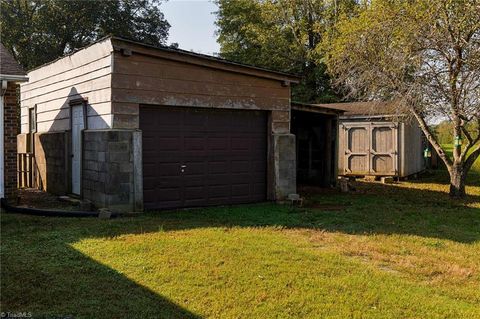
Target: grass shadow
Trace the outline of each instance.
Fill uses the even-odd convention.
[[[74,226],[68,231],[62,225],[67,219],[55,218],[51,221],[47,218],[23,216],[4,216],[2,217],[1,282],[1,311],[10,313],[29,312],[35,318],[200,318],[200,316],[191,312],[143,286],[139,285],[115,270],[92,259],[71,247],[69,244],[82,239],[86,232],[76,232]],[[78,227],[91,227],[88,236],[94,236],[96,229],[91,219],[88,226],[75,219],[79,223]]]

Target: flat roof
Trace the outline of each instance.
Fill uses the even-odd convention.
[[[179,61],[192,64],[207,66],[208,67],[222,69],[228,71],[246,74],[261,77],[293,83],[299,83],[301,78],[300,76],[250,65],[223,59],[223,58],[184,50],[177,48],[165,46],[156,46],[139,42],[133,40],[112,36],[111,39],[115,50],[121,50],[123,45],[128,45],[128,48],[137,53],[150,55],[157,57]],[[167,54],[160,56],[153,53],[154,52]],[[184,57],[191,58],[187,61]],[[151,50],[151,52],[147,52],[146,50]]]

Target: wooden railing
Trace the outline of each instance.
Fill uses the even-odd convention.
[[[33,153],[17,153],[17,174],[18,188],[34,188],[38,187],[37,178],[37,174],[38,170],[36,168],[35,158]]]

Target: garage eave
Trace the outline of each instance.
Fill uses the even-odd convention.
[[[226,60],[221,58],[192,52],[174,48],[154,46],[112,36],[111,40],[114,51],[121,52],[123,55],[128,56],[134,53],[159,58],[217,69],[264,78],[281,81],[283,86],[288,86],[291,84],[296,84],[300,82],[300,76],[285,73],[248,65]]]

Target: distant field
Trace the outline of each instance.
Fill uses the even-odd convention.
[[[442,145],[447,154],[451,157],[453,156],[453,144],[446,144]],[[480,156],[475,162],[472,168],[476,171],[479,172],[480,172]]]

